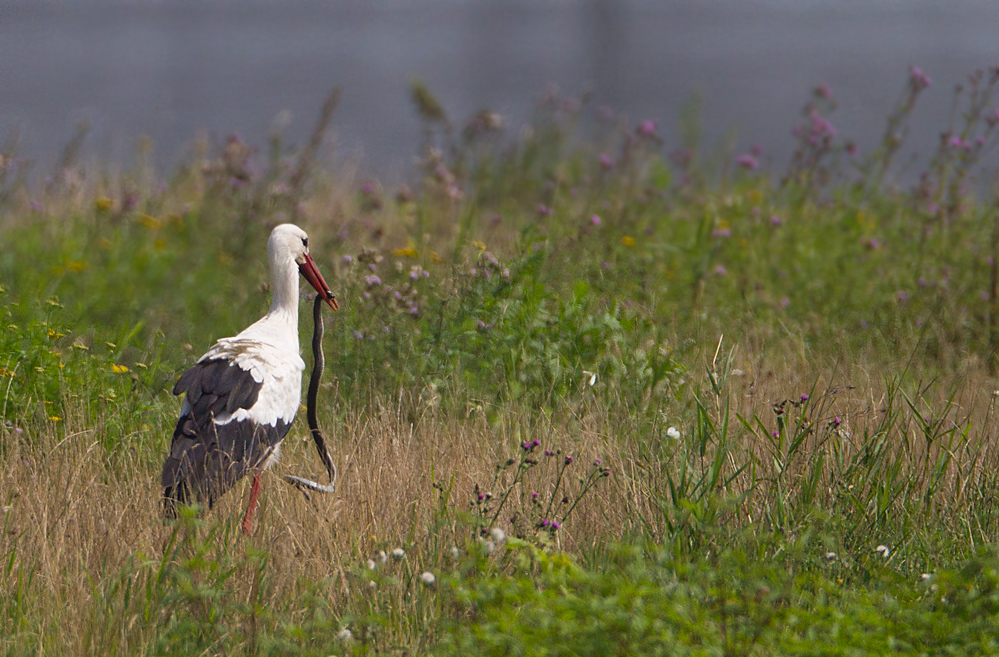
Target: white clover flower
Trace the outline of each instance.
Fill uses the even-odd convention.
[[[421,573],[420,578],[423,585],[427,587],[434,587],[436,583],[436,578],[434,574],[428,571]]]
[[[669,439],[674,440],[678,440],[681,436],[680,431],[676,428],[671,426],[666,430],[666,435]]]

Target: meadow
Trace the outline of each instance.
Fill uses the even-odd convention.
[[[3,654],[240,655],[978,655],[999,653],[999,418],[999,214],[987,160],[999,141],[995,70],[971,75],[954,93],[954,114],[935,151],[911,162],[905,147],[908,121],[931,80],[911,68],[876,144],[854,144],[835,129],[835,96],[821,85],[806,100],[787,167],[762,149],[704,148],[693,110],[676,144],[664,141],[662,127],[552,92],[540,97],[531,127],[515,133],[489,110],[456,121],[421,83],[411,89],[425,139],[408,184],[384,185],[327,152],[336,96],[323,108],[312,140],[304,146],[201,140],[169,176],[153,169],[148,142],[128,167],[81,160],[75,139],[56,168],[40,176],[9,147],[0,162],[0,647]],[[326,319],[326,375],[319,397],[319,418],[339,472],[336,495],[305,498],[275,474],[322,477],[302,412],[271,475],[265,476],[262,511],[252,536],[238,530],[249,486],[242,482],[212,510],[163,521],[158,477],[181,401],[169,394],[177,376],[219,337],[232,335],[262,315],[269,305],[265,244],[270,228],[289,220],[301,225],[342,309]],[[312,324],[303,298],[301,332],[306,366]]]

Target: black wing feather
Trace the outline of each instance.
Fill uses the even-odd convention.
[[[164,464],[161,480],[164,491],[166,515],[175,516],[177,504],[202,503],[209,507],[249,469],[259,463],[287,434],[291,424],[279,421],[276,426],[260,425],[249,420],[231,421],[217,426],[214,421],[217,416],[252,407],[257,401],[262,385],[254,380],[250,373],[228,359],[221,358],[200,362],[189,369],[180,377],[173,391],[175,395],[185,394],[192,410],[179,418],[173,435],[170,452]]]

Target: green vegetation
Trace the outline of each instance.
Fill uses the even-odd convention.
[[[683,149],[667,148],[652,121],[631,124],[602,113],[586,140],[575,129],[590,113],[577,100],[546,95],[531,127],[514,140],[488,111],[458,126],[422,84],[412,90],[426,138],[413,185],[392,189],[314,160],[336,98],[329,102],[309,147],[298,153],[274,137],[266,158],[233,137],[219,149],[208,146],[164,181],[142,162],[128,171],[100,171],[75,164],[72,149],[43,185],[31,182],[15,156],[0,159],[0,643],[3,654],[66,654],[979,655],[999,651],[999,579],[995,370],[999,362],[999,221],[979,163],[999,141],[992,94],[999,72],[979,75],[956,96],[957,116],[912,188],[891,180],[910,114],[930,80],[914,68],[878,146],[867,154],[836,133],[831,93],[820,86],[805,108],[789,170],[768,173],[761,152],[706,154],[689,124]],[[240,485],[211,513],[161,521],[157,475],[180,402],[169,394],[176,376],[217,338],[233,334],[264,313],[269,303],[264,247],[270,228],[286,220],[301,224],[342,309],[326,323],[327,380],[320,393],[320,419],[341,474],[337,496],[308,500],[270,476],[256,534],[238,534]],[[296,424],[276,471],[318,471],[306,431]]]

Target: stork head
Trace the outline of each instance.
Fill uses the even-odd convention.
[[[334,296],[309,253],[308,236],[301,228],[292,224],[283,224],[274,228],[268,242],[268,252],[272,262],[290,260],[296,264],[300,272],[315,289],[319,295],[334,311],[338,310],[338,304]]]

